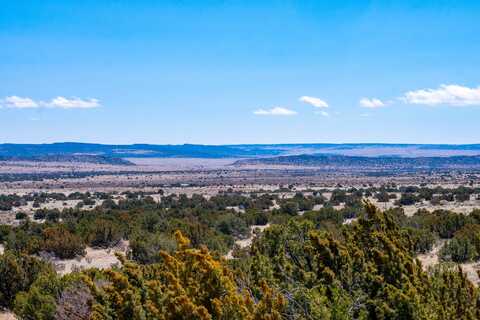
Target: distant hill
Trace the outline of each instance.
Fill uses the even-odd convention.
[[[236,158],[280,154],[281,151],[259,148],[228,146],[188,145],[155,145],[143,144],[121,145],[111,145],[80,143],[55,143],[51,144],[0,144],[0,156],[11,157],[30,157],[60,155],[98,155],[115,158],[146,158],[151,157],[160,158],[179,157],[202,158],[227,158],[231,157]]]
[[[410,144],[378,144],[374,143],[346,144],[289,144],[227,145],[195,145],[191,144],[177,145],[160,145],[146,144],[114,145],[64,142],[63,143],[41,144],[0,144],[0,157],[35,159],[39,157],[70,156],[99,156],[107,158],[208,158],[252,158],[312,154],[332,154],[350,156],[374,156],[420,157],[451,156],[467,156],[480,155],[480,144],[460,145],[432,145]]]
[[[115,158],[97,155],[77,155],[60,154],[56,155],[41,155],[35,156],[31,155],[23,156],[0,156],[0,161],[27,161],[50,162],[59,162],[82,163],[100,164],[117,165],[134,165],[133,163],[127,160],[120,158]]]
[[[428,168],[432,169],[439,168],[470,167],[480,167],[480,156],[461,156],[439,157],[395,157],[389,156],[369,157],[334,155],[317,154],[313,155],[305,155],[283,156],[264,158],[237,160],[234,164],[238,166],[245,165],[253,165],[257,164],[268,165],[305,166],[320,167],[320,166],[341,167],[385,168],[386,169],[393,168],[397,169],[406,168]]]

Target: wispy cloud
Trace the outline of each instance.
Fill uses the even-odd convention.
[[[259,109],[252,112],[256,115],[262,115],[267,116],[265,115],[276,116],[290,116],[295,115],[298,113],[296,111],[281,107],[273,107],[275,108],[267,109]]]
[[[365,108],[378,108],[383,107],[387,104],[386,103],[379,99],[375,98],[361,98],[359,102],[360,105]]]
[[[327,112],[322,110],[321,111],[315,112],[315,113],[325,117],[329,117],[331,115]]]
[[[424,105],[433,106],[437,105],[460,106],[467,106],[480,105],[480,87],[474,88],[453,84],[449,85],[442,85],[438,88],[434,89],[423,89],[406,92],[400,99],[402,102],[409,104]]]
[[[23,109],[30,108],[50,108],[73,109],[87,109],[99,107],[101,106],[100,101],[92,98],[86,99],[77,98],[77,97],[68,98],[60,96],[54,98],[48,101],[35,101],[34,99],[27,97],[11,96],[0,99],[0,107],[11,108]]]
[[[0,107],[13,108],[25,109],[28,108],[38,108],[39,104],[32,99],[28,98],[21,97],[15,96],[9,96],[2,99],[0,101]]]
[[[100,103],[98,99],[82,99],[74,97],[69,99],[61,96],[60,96],[53,99],[45,105],[49,106],[47,107],[60,108],[68,109],[77,108],[87,109],[90,108],[95,108],[100,106]]]
[[[325,101],[319,98],[308,96],[303,96],[299,98],[299,101],[306,103],[318,108],[328,108],[328,103]]]

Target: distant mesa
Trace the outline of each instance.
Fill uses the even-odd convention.
[[[0,161],[26,161],[43,162],[82,163],[86,163],[104,165],[112,165],[133,166],[134,164],[126,159],[109,157],[98,155],[69,155],[59,154],[57,155],[50,155],[30,156],[32,155],[24,156],[0,156]]]
[[[480,156],[464,156],[410,157],[388,156],[378,156],[374,157],[362,156],[350,156],[327,154],[316,154],[312,155],[303,155],[281,156],[265,158],[249,159],[237,160],[234,165],[238,166],[253,165],[272,165],[295,166],[318,167],[353,167],[376,168],[428,168],[432,169],[439,168],[472,167],[480,167]]]
[[[393,158],[424,158],[462,156],[480,156],[480,144],[459,145],[437,144],[379,144],[375,143],[335,144],[324,143],[316,144],[254,144],[232,145],[196,145],[192,144],[172,145],[137,144],[125,145],[115,145],[63,142],[64,143],[41,144],[0,144],[0,160],[21,160],[42,161],[79,162],[121,165],[134,165],[127,158],[193,158],[216,159],[226,158],[237,159],[259,159],[277,157],[307,155],[312,155],[316,158],[282,158],[274,160],[259,160],[263,162],[293,162],[298,161],[303,163],[311,161],[359,161],[371,163],[379,160],[374,160],[347,158],[330,158],[326,155],[352,157],[379,157],[396,163],[409,161]],[[472,159],[457,159],[451,161],[472,161]],[[433,159],[424,159],[424,161],[440,161]]]

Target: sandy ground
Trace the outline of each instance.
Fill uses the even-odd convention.
[[[427,253],[423,254],[419,254],[417,257],[420,261],[422,263],[422,267],[426,270],[427,270],[431,267],[439,263],[439,259],[438,255],[441,248],[442,248],[446,241],[444,240],[439,240],[433,247],[431,251]]]
[[[479,286],[480,284],[480,279],[478,273],[479,270],[480,272],[480,260],[476,262],[462,264],[460,265],[464,273],[466,273],[467,277],[474,285]]]
[[[265,225],[256,225],[250,226],[250,235],[248,238],[244,239],[237,240],[235,241],[235,245],[241,248],[245,248],[250,246],[251,245],[253,240],[256,236],[257,234],[262,232],[271,225],[269,224]],[[233,259],[233,249],[232,249],[225,255],[225,259]]]
[[[49,200],[49,202],[41,203],[39,208],[33,208],[33,201],[29,201],[25,206],[13,207],[11,211],[15,213],[17,212],[34,213],[38,209],[48,209],[50,210],[57,209],[61,211],[65,208],[72,208],[76,207],[81,200]],[[87,206],[83,206],[81,210],[91,210],[96,206],[101,204],[102,200],[96,199],[94,205]]]
[[[0,212],[0,224],[14,225],[15,226],[20,224],[21,220],[16,220],[15,217],[17,212],[23,212],[27,214],[31,220],[38,222],[44,222],[39,220],[34,220],[34,212],[38,209],[57,209],[61,211],[68,208],[75,208],[76,206],[81,200],[49,200],[49,202],[41,203],[39,208],[33,208],[33,201],[30,201],[25,205],[17,207],[13,207],[12,210],[8,211]],[[94,209],[98,205],[99,205],[104,201],[96,199],[94,205],[87,206],[83,206],[81,210],[90,210]]]
[[[52,192],[63,193],[67,195],[73,192],[90,192],[99,191],[120,193],[126,191],[142,191],[148,193],[156,202],[160,201],[161,195],[158,193],[159,189],[163,190],[164,195],[177,194],[184,194],[190,197],[194,194],[199,194],[208,199],[217,194],[231,190],[247,195],[253,192],[261,194],[273,193],[281,199],[288,199],[293,197],[297,191],[303,192],[307,196],[311,195],[313,190],[322,190],[324,196],[328,201],[331,197],[331,190],[336,189],[333,187],[324,187],[301,184],[297,185],[290,191],[277,192],[281,186],[278,184],[256,184],[234,185],[181,186],[158,188],[147,187],[139,189],[132,187],[117,188],[97,190],[93,188],[84,189],[80,188],[76,189],[52,189],[47,191]],[[433,205],[428,201],[424,201],[413,205],[401,206],[407,216],[411,216],[419,210],[424,209],[431,212],[435,210],[448,210],[462,214],[468,214],[473,210],[480,207],[480,200],[476,199],[476,195],[472,195],[470,200],[463,202],[449,202],[443,201],[438,205]],[[10,211],[0,212],[0,224],[18,225],[21,221],[15,219],[16,212],[26,212],[32,220],[35,209],[32,202],[28,202],[25,206],[15,207]],[[53,209],[61,210],[67,208],[74,208],[81,200],[49,200],[48,202],[40,204],[40,208]],[[394,202],[400,198],[400,193],[396,192],[396,199],[392,199],[388,202],[378,202],[376,198],[372,197],[365,198],[381,209],[384,210],[397,207]],[[7,194],[15,193],[19,195],[23,195],[38,191],[34,189],[10,189],[5,190]],[[95,205],[82,207],[85,210],[90,210],[101,204],[103,200],[95,199]],[[118,194],[114,196],[114,201],[118,203],[119,199],[125,198],[124,195]],[[276,201],[270,209],[271,210],[280,208]],[[344,203],[333,207],[338,210],[344,208]],[[320,210],[324,205],[315,205],[313,210]],[[231,207],[238,212],[243,211],[238,208]],[[347,186],[342,189],[348,189]]]
[[[0,320],[13,320],[17,319],[15,315],[12,312],[4,310],[5,311],[0,311]]]
[[[473,195],[469,201],[461,202],[451,202],[443,201],[438,205],[433,205],[428,201],[424,201],[413,205],[403,206],[402,207],[406,216],[411,216],[419,210],[424,209],[432,212],[436,210],[447,210],[463,214],[468,214],[475,209],[480,208],[480,200],[475,199]],[[392,199],[388,202],[378,202],[374,197],[370,197],[367,199],[379,208],[383,210],[394,208],[397,206],[393,203],[400,198],[400,194],[397,193],[397,199]]]
[[[84,186],[79,183],[68,188],[61,188],[57,187],[47,188],[40,187],[39,189],[31,186],[27,187],[20,186],[16,187],[2,188],[0,182],[0,194],[14,194],[23,195],[41,191],[52,193],[63,193],[67,195],[74,192],[79,192],[84,193],[88,191],[92,193],[97,192],[103,192],[110,193],[114,192],[119,193],[127,191],[133,191],[156,192],[161,189],[167,194],[185,194],[189,196],[193,194],[201,194],[207,197],[215,195],[220,192],[232,189],[235,191],[247,193],[262,190],[269,192],[273,191],[279,188],[279,184],[271,184],[269,185],[257,183],[235,185],[233,184],[212,185],[192,186],[188,185],[178,186],[139,186],[134,184],[114,187],[110,186],[100,187],[94,185]]]
[[[92,268],[107,269],[116,265],[120,265],[120,262],[114,254],[119,253],[125,255],[128,249],[128,241],[122,241],[120,244],[113,248],[109,249],[98,249],[87,247],[85,256],[80,258],[72,259],[57,259],[59,258],[48,259],[54,266],[58,274],[63,275],[68,274],[74,271]]]
[[[461,202],[456,201],[452,202],[445,201],[441,201],[439,205],[432,205],[429,201],[425,201],[409,206],[403,206],[404,211],[407,216],[412,216],[416,212],[421,209],[425,209],[431,212],[437,210],[447,210],[463,214],[468,214],[475,209],[480,208],[480,200],[475,199],[476,195],[472,195],[469,201]],[[378,203],[379,208],[383,208],[382,203]],[[387,206],[393,207],[393,201]],[[398,199],[400,196],[398,193]]]
[[[441,240],[437,242],[429,253],[423,254],[418,255],[417,257],[420,261],[424,270],[428,270],[431,267],[440,263],[439,257],[438,255],[440,250],[446,242],[445,240]],[[480,286],[480,278],[478,272],[480,269],[480,261],[476,261],[478,262],[464,263],[459,265],[462,269],[462,271],[466,274],[468,279],[476,286]]]

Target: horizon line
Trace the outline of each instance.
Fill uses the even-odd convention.
[[[143,143],[139,142],[131,143],[113,143],[91,142],[69,141],[57,141],[56,142],[32,143],[0,142],[0,145],[44,145],[67,144],[101,145],[106,146],[128,146],[139,145],[162,146],[240,146],[275,146],[316,145],[330,145],[334,146],[339,145],[374,145],[397,146],[422,146],[426,145],[439,146],[474,146],[480,145],[480,142],[474,143],[410,143],[398,142],[400,143],[392,142],[305,142],[283,143],[247,143],[219,144],[197,143],[149,143],[147,142]]]

